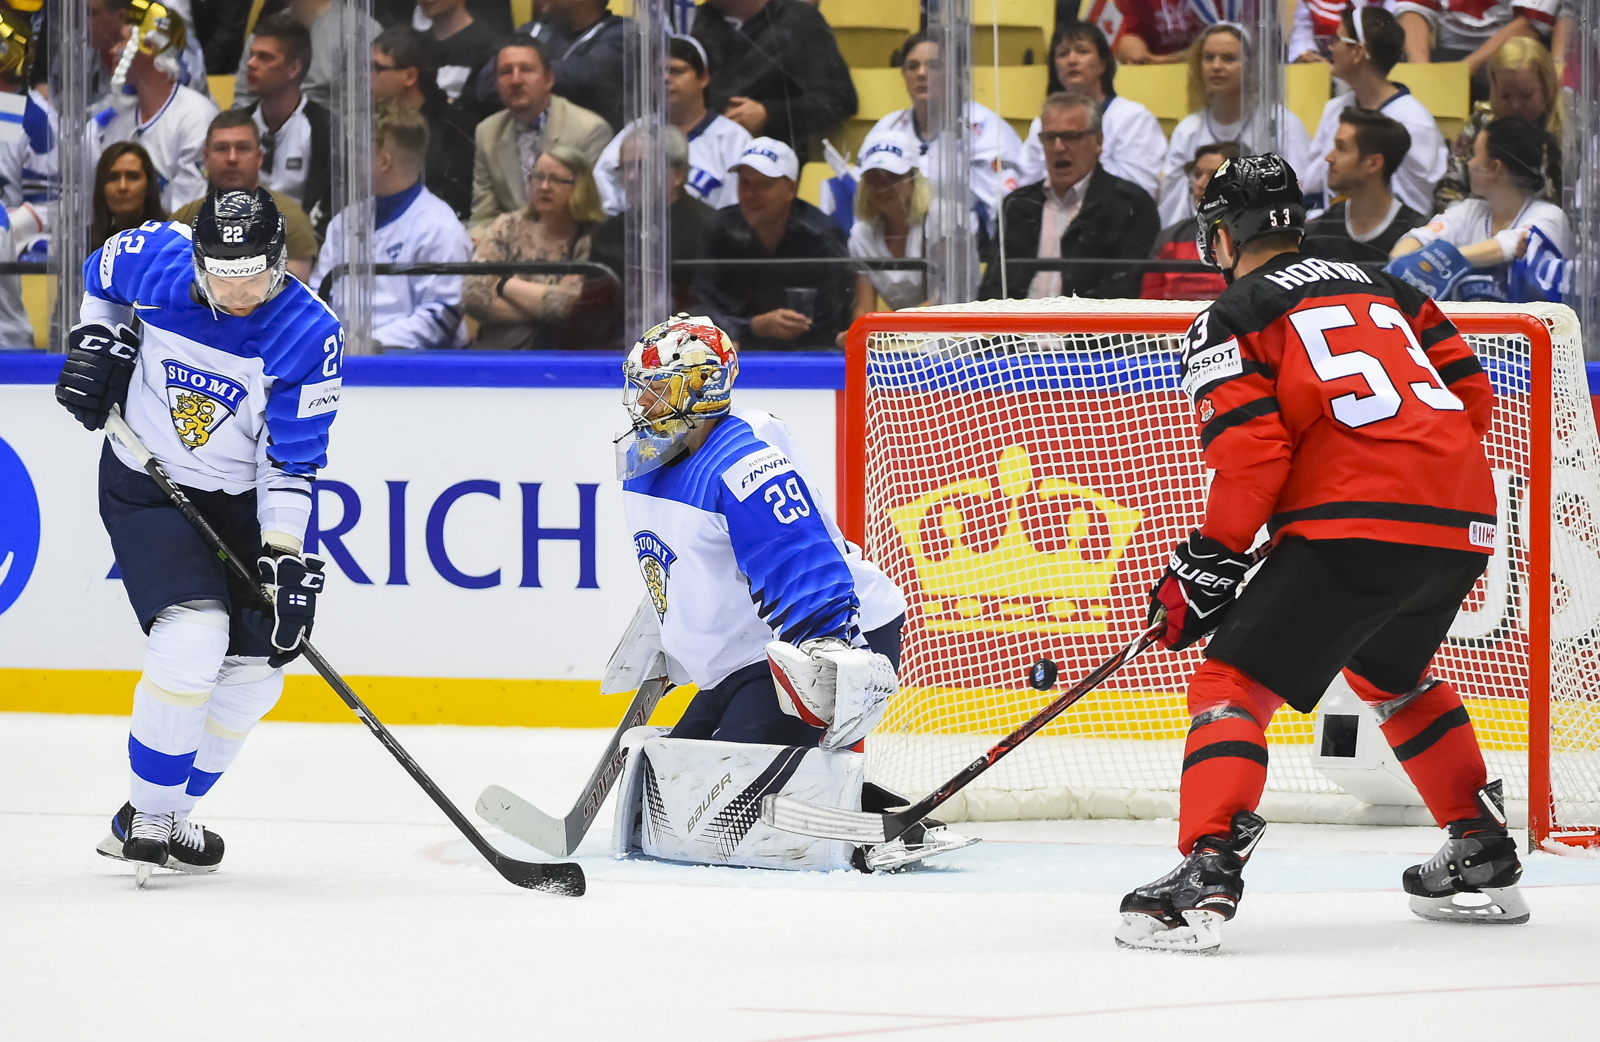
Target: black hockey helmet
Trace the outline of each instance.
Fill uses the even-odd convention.
[[[226,308],[254,307],[270,299],[280,291],[287,275],[286,221],[266,189],[259,187],[252,190],[211,189],[197,214],[192,227],[193,252],[196,280],[203,296],[214,305]]]
[[[1280,155],[1267,153],[1224,162],[1210,179],[1200,204],[1198,214],[1197,246],[1202,260],[1220,268],[1215,254],[1216,232],[1219,227],[1226,227],[1233,239],[1235,253],[1251,241],[1264,236],[1288,232],[1304,237],[1306,216],[1297,174]]]

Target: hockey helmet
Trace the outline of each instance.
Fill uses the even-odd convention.
[[[632,348],[624,362],[625,400],[632,429],[618,441],[618,475],[623,479],[647,473],[678,457],[688,433],[702,422],[727,415],[731,407],[731,391],[738,372],[737,350],[729,337],[708,318],[681,313],[647,331]]]
[[[1235,261],[1239,250],[1253,240],[1272,234],[1289,233],[1304,237],[1306,216],[1298,178],[1292,167],[1278,154],[1267,153],[1224,162],[1212,177],[1201,200],[1198,213],[1197,247],[1202,259],[1213,266],[1221,267],[1215,253],[1218,228],[1226,227],[1234,243]]]
[[[215,306],[230,310],[251,309],[271,299],[283,288],[287,274],[286,221],[266,189],[259,187],[252,190],[210,190],[192,225],[193,253],[196,281],[203,297]]]

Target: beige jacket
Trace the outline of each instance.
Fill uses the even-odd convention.
[[[517,140],[517,130],[509,111],[502,110],[486,118],[477,126],[472,207],[469,228],[476,239],[499,214],[521,210],[528,203],[527,178],[530,171],[523,171]],[[544,149],[558,144],[573,148],[594,164],[613,136],[610,126],[601,117],[558,96],[551,97],[542,143]]]

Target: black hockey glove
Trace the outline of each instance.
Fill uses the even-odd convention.
[[[313,626],[317,597],[324,585],[324,560],[314,555],[274,557],[264,553],[258,560],[258,572],[263,593],[272,605],[269,611],[265,606],[251,609],[245,613],[246,623],[257,635],[270,642],[276,650],[267,660],[274,669],[298,657],[301,637],[309,637]]]
[[[73,327],[69,333],[69,352],[56,385],[56,399],[90,431],[103,429],[112,405],[124,405],[140,346],[139,338],[129,327],[119,324],[114,327],[102,322],[86,322]]]
[[[1249,553],[1237,553],[1196,530],[1191,532],[1188,539],[1173,548],[1165,574],[1150,592],[1151,602],[1146,625],[1153,622],[1159,608],[1166,610],[1166,630],[1157,643],[1170,650],[1182,650],[1218,628],[1235,599],[1240,583],[1259,558]]]

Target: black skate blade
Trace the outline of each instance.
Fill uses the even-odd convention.
[[[506,880],[520,887],[563,896],[581,897],[586,893],[586,879],[581,866],[574,863],[542,863],[524,862],[502,856],[493,861],[494,867]]]

